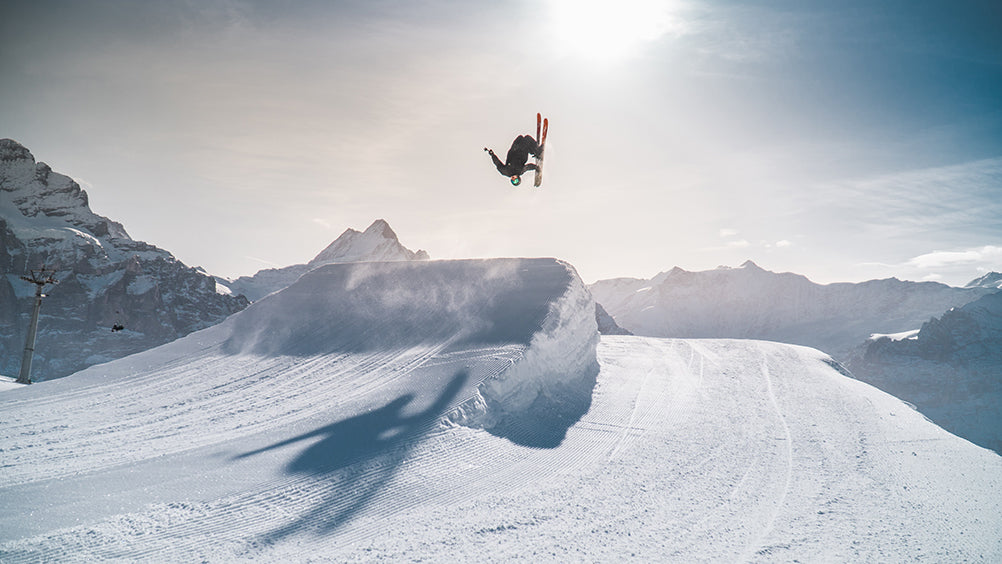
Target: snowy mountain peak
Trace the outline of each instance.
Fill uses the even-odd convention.
[[[228,287],[233,294],[241,294],[251,301],[255,301],[271,293],[282,289],[292,284],[302,275],[316,268],[330,264],[358,262],[388,262],[418,260],[426,260],[430,257],[424,250],[412,251],[403,246],[399,241],[396,234],[385,220],[378,219],[362,232],[348,228],[334,241],[307,264],[297,264],[277,269],[267,269],[259,271],[252,276],[243,276],[234,281],[216,280]]]
[[[654,287],[658,286],[666,280],[670,278],[685,275],[689,272],[675,265],[671,270],[659,273],[643,286],[646,287]],[[639,280],[634,279],[635,282]]]
[[[747,260],[736,267],[725,265],[719,265],[710,272],[727,273],[732,273],[745,271],[746,272],[766,273],[775,274],[775,273],[764,269],[751,260]]]
[[[991,288],[1002,289],[1002,273],[996,272],[990,272],[968,283],[964,288]]]
[[[17,370],[27,327],[24,321],[33,304],[24,294],[32,292],[18,276],[43,264],[55,269],[60,284],[52,289],[44,307],[45,317],[39,326],[38,347],[32,368],[36,380],[59,378],[89,365],[125,356],[163,343],[215,323],[248,304],[244,299],[218,295],[212,278],[182,264],[167,251],[129,237],[122,224],[91,212],[86,192],[68,176],[54,172],[47,164],[40,162],[21,144],[10,139],[0,139],[0,327],[8,328],[0,333],[0,372],[9,373]],[[127,333],[110,333],[108,326],[125,323]]]
[[[378,219],[362,232],[349,228],[333,242],[307,264],[312,267],[335,263],[373,261],[423,260],[428,258],[427,252],[421,250],[413,252],[401,245],[395,233],[385,220]]]
[[[19,143],[9,138],[0,139],[0,161],[30,160],[34,163],[34,158],[28,149]]]
[[[386,221],[382,219],[377,219],[363,232],[368,235],[378,235],[385,239],[398,240],[397,236]]]
[[[0,139],[0,207],[11,228],[16,230],[22,239],[34,239],[56,235],[73,238],[81,231],[100,239],[130,239],[123,226],[91,211],[86,192],[68,176],[53,172],[50,166],[42,162],[37,163],[29,150],[19,143],[10,139]],[[35,219],[44,220],[44,225],[39,224]],[[34,223],[33,228],[27,223]]]

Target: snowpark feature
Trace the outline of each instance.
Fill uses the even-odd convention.
[[[839,373],[828,356],[810,348],[758,341],[597,337],[594,303],[571,266],[551,258],[352,264],[324,266],[222,323],[166,345],[60,379],[1,393],[0,561],[91,561],[103,559],[162,561],[377,561],[470,559],[502,561],[999,561],[1002,557],[1002,457],[944,432],[898,399]]]

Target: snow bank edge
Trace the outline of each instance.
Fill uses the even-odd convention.
[[[548,448],[558,446],[566,434],[567,429],[575,423],[588,411],[599,371],[597,348],[600,339],[595,313],[595,302],[573,266],[563,261],[556,261],[568,270],[570,281],[564,294],[551,303],[547,316],[521,357],[502,372],[480,384],[476,395],[453,410],[446,418],[451,423],[482,429],[525,446]]]

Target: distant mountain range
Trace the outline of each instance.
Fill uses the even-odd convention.
[[[252,276],[244,276],[232,281],[217,277],[218,282],[228,287],[233,294],[242,294],[253,302],[271,293],[289,286],[305,273],[327,264],[369,261],[393,261],[426,260],[430,257],[424,250],[412,251],[400,244],[397,236],[385,220],[377,219],[363,233],[349,228],[307,264],[298,264],[276,269],[267,269],[259,271]]]
[[[18,375],[36,286],[20,279],[29,271],[44,266],[54,270],[58,284],[47,288],[42,308],[32,370],[33,380],[44,380],[65,376],[91,365],[112,360],[162,344],[214,324],[247,305],[247,299],[221,293],[212,277],[200,270],[186,266],[165,250],[131,238],[121,224],[91,212],[86,192],[69,177],[53,172],[46,163],[37,162],[27,149],[11,139],[0,139],[0,374]],[[112,333],[113,325],[122,325],[125,330]]]
[[[853,283],[817,284],[799,274],[770,272],[749,261],[737,268],[725,267],[699,272],[689,272],[677,267],[648,280],[623,278],[599,281],[589,286],[595,298],[621,326],[637,335],[682,338],[736,338],[769,340],[814,347],[839,359],[844,359],[873,333],[896,333],[919,328],[926,321],[952,308],[961,306],[992,292],[988,287],[957,288],[934,282],[910,282],[892,279]]]

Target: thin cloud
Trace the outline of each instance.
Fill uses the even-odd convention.
[[[264,264],[268,266],[276,268],[280,268],[285,265],[280,265],[274,262],[256,257],[245,255],[244,258],[252,261]]]
[[[921,269],[934,269],[947,267],[981,265],[988,267],[987,265],[1002,265],[1002,246],[987,245],[982,247],[955,251],[935,251],[921,255],[908,260],[904,265]]]
[[[756,248],[766,249],[785,248],[792,246],[794,244],[788,240],[781,240],[774,243],[769,241],[763,240],[753,243],[745,238],[725,241],[722,245],[700,248],[700,252],[714,252]],[[730,237],[738,232],[731,230]]]
[[[955,238],[957,234],[975,235],[982,239],[1002,237],[1002,200],[998,196],[998,187],[1002,177],[1002,158],[993,158],[947,166],[920,169],[816,186],[802,195],[798,201],[803,208],[824,211],[817,223],[830,224],[832,228],[846,229],[870,237],[922,240],[929,242],[934,237],[955,244],[964,244]]]

